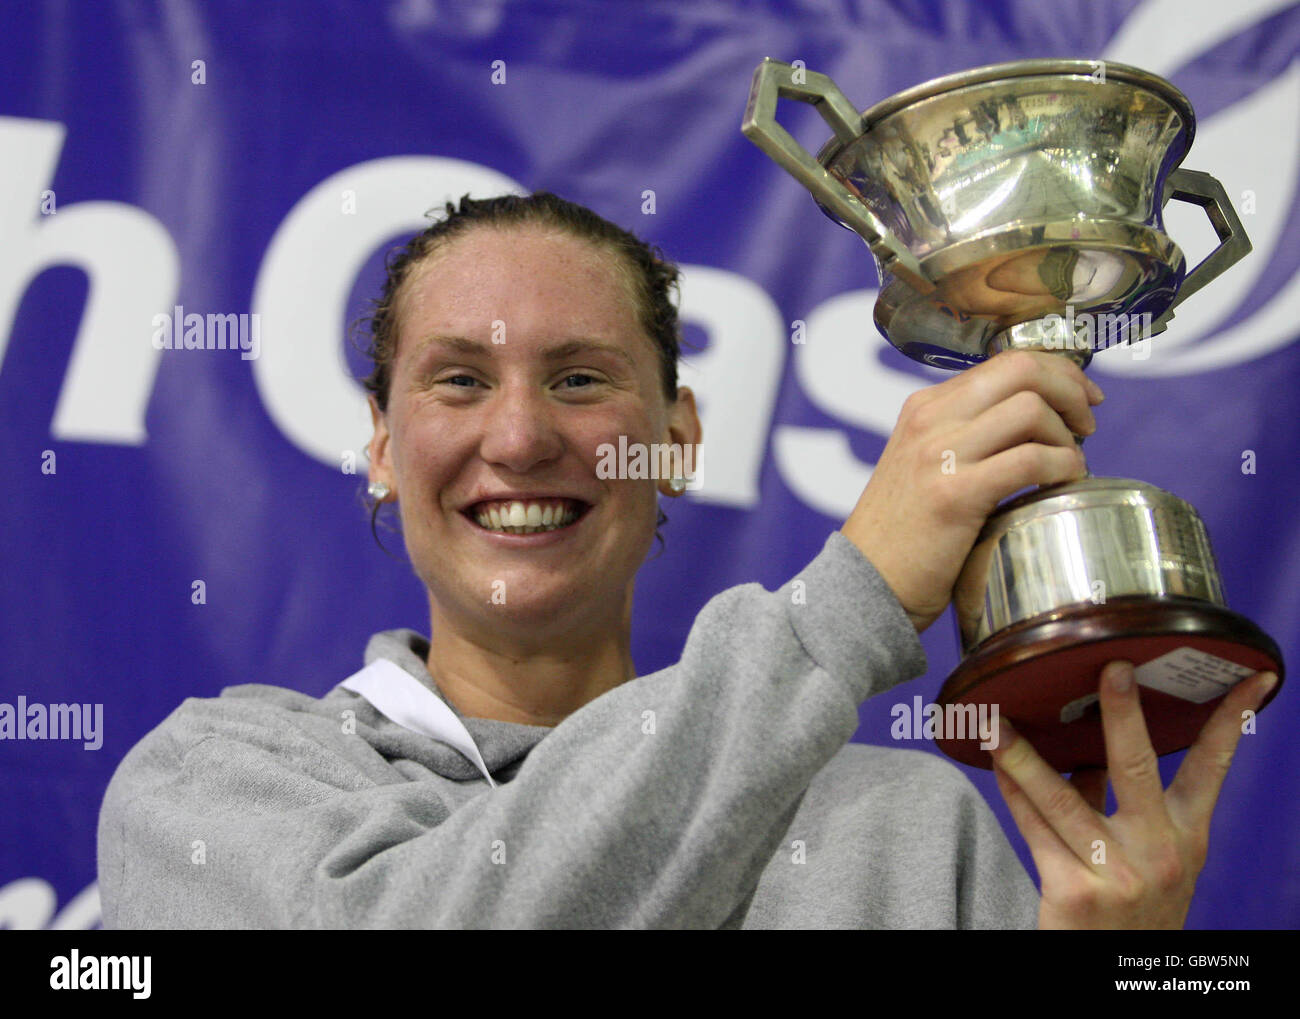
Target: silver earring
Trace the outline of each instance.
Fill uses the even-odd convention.
[[[381,501],[388,497],[391,491],[390,487],[385,482],[375,481],[370,481],[368,488],[369,495],[376,500]]]
[[[669,482],[669,487],[674,493],[679,494],[685,491],[687,486],[686,479],[679,477],[674,477]]]

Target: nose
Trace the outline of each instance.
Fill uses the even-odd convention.
[[[556,407],[536,384],[522,379],[503,381],[490,396],[483,426],[480,455],[487,462],[504,467],[518,474],[525,474],[537,466],[560,456],[564,445],[555,420]]]

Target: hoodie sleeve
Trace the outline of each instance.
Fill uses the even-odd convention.
[[[699,612],[678,664],[609,691],[567,718],[533,749],[510,782],[500,785],[405,779],[344,752],[325,730],[286,721],[284,711],[238,697],[188,701],[123,759],[104,798],[99,827],[100,878],[105,927],[717,927],[737,924],[812,779],[854,734],[860,701],[925,672],[925,657],[913,627],[885,582],[853,543],[836,530],[810,565],[776,593],[751,583],[721,592]]]

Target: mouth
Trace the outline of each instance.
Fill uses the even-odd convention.
[[[519,535],[565,530],[575,525],[592,508],[590,504],[578,499],[556,497],[520,500],[486,500],[467,507],[461,511],[463,516],[480,529],[493,533]]]

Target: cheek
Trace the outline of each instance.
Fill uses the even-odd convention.
[[[421,505],[437,499],[440,488],[451,476],[452,465],[461,454],[455,436],[445,429],[437,427],[433,420],[401,419],[393,426],[391,457],[399,488],[399,497],[403,502],[414,505]]]
[[[585,475],[614,494],[626,508],[637,503],[654,518],[656,505],[655,484],[652,479],[602,476],[597,466],[610,467],[611,461],[618,471],[623,467],[619,451],[626,449],[627,459],[631,461],[638,446],[646,448],[646,463],[650,462],[649,454],[655,443],[662,441],[654,421],[644,412],[631,411],[618,415],[593,418],[568,431],[568,443],[583,465]]]
[[[648,446],[665,440],[667,423],[666,415],[638,400],[629,400],[617,405],[612,405],[575,423],[573,428],[569,430],[570,437],[581,441],[583,450],[590,454],[593,464],[595,459],[595,447],[602,443],[613,443],[616,447],[623,436],[627,444],[640,443]]]

